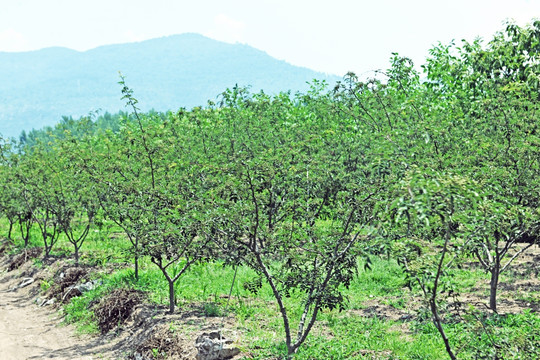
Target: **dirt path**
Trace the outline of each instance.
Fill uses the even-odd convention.
[[[60,320],[58,315],[51,307],[41,308],[33,303],[33,294],[38,284],[23,288],[12,289],[22,282],[21,278],[11,276],[0,270],[0,358],[7,360],[46,359],[70,360],[75,359],[83,360],[100,359],[108,359],[104,354],[95,354],[95,340],[78,338],[75,334],[73,328],[68,326],[57,326]]]
[[[204,316],[198,307],[191,311],[169,315],[164,307],[148,304],[139,306],[122,326],[102,336],[77,336],[72,326],[59,325],[62,319],[60,313],[52,306],[39,307],[36,303],[36,299],[44,296],[40,289],[40,279],[48,279],[63,268],[61,262],[38,268],[32,266],[32,262],[28,261],[19,268],[10,272],[6,271],[9,259],[0,256],[0,360],[40,360],[45,359],[68,360],[115,360],[132,358],[135,351],[139,351],[137,359],[150,359],[154,357],[148,351],[158,347],[169,354],[171,359],[194,360],[197,353],[194,341],[199,335],[222,329],[229,339],[234,339],[237,333],[222,328],[224,323],[222,318]],[[20,287],[22,283],[29,278],[35,279],[29,286]],[[234,317],[226,318],[225,324],[232,322],[231,329],[235,322]],[[173,323],[178,324],[178,329],[170,330]],[[235,359],[243,357],[240,353]]]

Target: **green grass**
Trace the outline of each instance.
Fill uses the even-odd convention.
[[[349,289],[345,293],[349,296],[350,300],[349,308],[355,309],[362,308],[365,301],[381,298],[396,297],[402,297],[405,284],[405,277],[400,267],[395,261],[382,259],[375,257],[371,257],[371,269],[364,268],[365,260],[359,261],[358,271],[358,275],[352,283]]]
[[[89,308],[90,301],[96,301],[106,293],[101,289],[87,292],[82,296],[72,298],[70,302],[64,306],[63,311],[65,315],[64,321],[67,323],[75,323],[78,331],[84,334],[97,334],[99,331],[95,317],[93,312]]]

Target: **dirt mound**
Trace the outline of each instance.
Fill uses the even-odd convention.
[[[145,297],[144,293],[140,291],[131,289],[116,289],[103,299],[99,303],[95,305],[94,313],[96,316],[98,322],[98,326],[102,334],[105,334],[118,325],[123,322],[132,314],[134,307],[142,302]]]
[[[7,239],[6,239],[2,241],[0,245],[0,256],[2,256],[13,246],[13,242],[11,240]]]
[[[67,293],[68,289],[82,280],[89,275],[90,271],[89,269],[81,267],[68,267],[66,268],[60,269],[54,277],[54,285],[49,288],[48,293],[48,297],[53,297],[65,303],[69,302],[72,298],[80,294],[73,292],[69,294]]]
[[[134,354],[129,358],[134,360],[141,359],[173,359],[177,360],[192,359],[192,356],[186,355],[190,352],[183,348],[183,341],[180,337],[179,334],[173,331],[170,326],[164,325],[156,326],[152,333],[141,343],[136,347]]]
[[[14,256],[10,262],[8,266],[8,271],[12,271],[19,268],[21,266],[29,260],[36,258],[40,256],[43,250],[43,249],[39,247],[36,247],[32,248],[24,249],[21,253]]]
[[[119,329],[119,331],[112,331],[105,335],[111,342],[115,344],[114,348],[117,358],[133,360],[150,360],[159,359],[182,360],[195,360],[198,353],[196,339],[205,334],[219,331],[223,333],[224,339],[229,339],[234,342],[238,337],[237,331],[233,330],[236,326],[236,320],[234,316],[228,316],[224,318],[205,316],[202,311],[202,305],[194,306],[190,305],[173,314],[168,314],[168,306],[145,303],[141,303],[134,308],[131,315]],[[238,354],[233,359],[240,359],[246,355]]]

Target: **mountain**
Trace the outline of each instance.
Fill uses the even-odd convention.
[[[78,117],[96,110],[114,112],[125,109],[120,87],[119,70],[126,76],[126,84],[132,89],[142,111],[152,109],[160,111],[175,110],[181,107],[205,106],[208,100],[215,100],[218,94],[234,86],[250,86],[252,91],[257,92],[262,89],[269,94],[285,91],[302,91],[308,88],[307,82],[314,79],[325,80],[331,83],[338,80],[337,76],[322,74],[278,60],[261,51],[247,45],[222,43],[197,34],[181,34],[134,43],[103,46],[83,52],[57,47],[27,52],[14,53],[0,52],[0,134],[7,136],[17,136],[21,131],[56,124],[63,115]]]

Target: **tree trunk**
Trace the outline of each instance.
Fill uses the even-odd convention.
[[[28,246],[29,240],[30,235],[31,221],[23,221],[21,220],[19,224],[20,226],[21,237],[23,238],[24,242],[24,247],[26,248]]]
[[[288,346],[288,349],[287,360],[289,360],[293,359],[294,355],[296,352],[296,348],[293,346]]]
[[[445,348],[449,356],[452,360],[456,360],[456,359],[455,355],[454,355],[449,343],[449,340],[446,335],[442,326],[442,322],[439,316],[438,311],[437,305],[435,301],[436,300],[432,298],[429,302],[430,304],[430,309],[432,313],[434,325],[435,325],[442,338],[445,345]]]
[[[74,247],[75,264],[78,268],[79,264],[79,248],[76,244]]]
[[[277,301],[282,318],[284,326],[287,350],[288,352],[287,359],[292,359],[292,357],[296,351],[294,345],[292,344],[290,330],[290,325],[285,305],[283,303],[281,295],[272,277],[262,259],[260,253],[256,250],[250,250],[256,257],[258,265],[266,279],[272,290],[274,297]]]
[[[135,255],[134,258],[134,271],[135,281],[138,282],[139,278],[139,268],[138,259],[138,255]]]
[[[46,232],[44,233],[42,233],[44,246],[45,254],[45,258],[48,258],[51,250],[52,248],[52,244],[50,247],[48,242],[47,239],[48,236]]]
[[[168,279],[169,289],[169,313],[172,314],[174,313],[175,303],[174,283],[175,282],[171,279]]]
[[[449,340],[446,335],[442,325],[442,321],[439,315],[438,308],[436,300],[438,289],[439,279],[442,273],[443,266],[446,253],[448,248],[448,244],[451,236],[450,228],[448,225],[445,236],[445,241],[443,250],[438,266],[437,270],[437,274],[431,292],[431,297],[429,300],[430,309],[432,314],[432,318],[433,322],[441,336],[444,342],[446,350],[449,356],[452,360],[456,360],[456,356],[454,355],[450,345]]]
[[[12,231],[13,227],[13,223],[10,219],[9,222],[9,226],[7,238],[10,240],[11,240]]]
[[[496,263],[494,267],[491,271],[490,290],[490,309],[495,312],[497,311],[497,293],[499,278],[500,268],[500,264]]]

